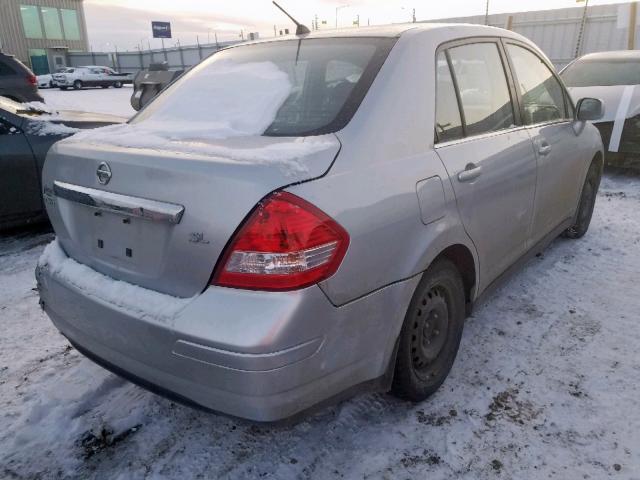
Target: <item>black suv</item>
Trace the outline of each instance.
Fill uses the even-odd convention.
[[[36,77],[30,69],[12,55],[8,55],[0,52],[0,95],[19,102],[44,101],[43,97],[38,92]]]

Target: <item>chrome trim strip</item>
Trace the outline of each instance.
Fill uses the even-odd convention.
[[[179,224],[185,210],[183,206],[179,205],[109,192],[89,188],[58,181],[54,181],[54,192],[57,197],[61,198],[96,209],[158,222],[164,222],[175,224]]]

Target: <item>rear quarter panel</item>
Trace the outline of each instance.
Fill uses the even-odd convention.
[[[351,122],[337,134],[342,144],[340,154],[329,174],[319,180],[291,187],[290,191],[310,201],[337,220],[350,233],[350,245],[344,260],[337,273],[320,285],[334,305],[342,305],[385,286],[417,275],[426,270],[435,257],[450,245],[464,244],[476,258],[473,246],[461,225],[451,183],[442,163],[433,150],[434,100],[435,90],[434,53],[442,37],[408,32],[399,39]],[[416,186],[420,181],[439,176],[444,194],[443,201],[434,206],[424,205],[421,213]],[[425,226],[423,218],[436,219]]]

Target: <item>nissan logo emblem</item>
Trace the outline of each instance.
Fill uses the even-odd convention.
[[[98,180],[100,184],[104,185],[108,184],[112,176],[111,170],[109,166],[106,162],[102,162],[98,167],[96,174],[97,174]]]

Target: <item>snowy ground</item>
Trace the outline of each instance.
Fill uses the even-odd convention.
[[[0,338],[0,478],[97,478],[101,479],[174,478],[412,478],[477,480],[488,479],[640,479],[640,322],[640,180],[610,176],[604,180],[590,232],[582,241],[558,240],[468,319],[459,355],[450,378],[433,398],[415,406],[384,394],[359,396],[290,426],[260,426],[181,406],[147,392],[98,367],[72,349],[38,307],[33,270],[38,257],[53,235],[39,230],[0,237],[0,316],[3,328]]]
[[[107,89],[95,88],[79,90],[68,90],[64,91],[57,89],[41,89],[40,92],[44,98],[47,105],[56,110],[75,110],[117,115],[127,117],[131,117],[136,111],[131,107],[130,100],[133,90],[131,85],[126,85],[119,89],[111,88]]]

